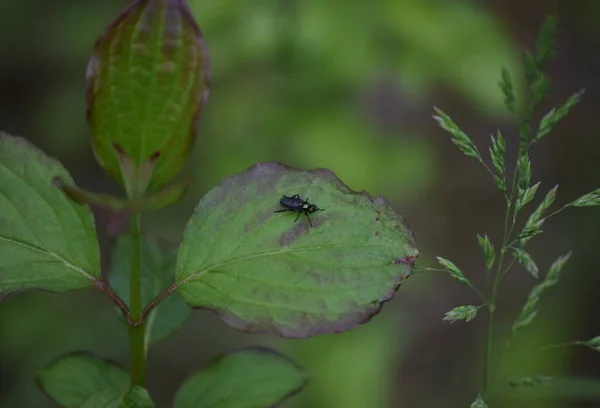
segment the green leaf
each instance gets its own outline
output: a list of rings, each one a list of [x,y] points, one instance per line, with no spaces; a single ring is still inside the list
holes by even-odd
[[[511,388],[535,387],[537,386],[544,385],[549,381],[553,380],[553,377],[539,375],[531,377],[524,377],[520,379],[516,380],[508,381]]]
[[[80,408],[154,408],[156,406],[151,399],[147,391],[143,387],[135,386],[128,391],[118,387],[110,387],[96,393],[85,399]]]
[[[452,135],[452,142],[466,155],[481,160],[480,153],[468,135],[462,131],[454,121],[446,114],[438,108],[434,108],[436,113],[433,117],[438,123],[440,127]]]
[[[585,90],[580,90],[569,97],[565,103],[560,107],[558,109],[554,108],[547,113],[541,120],[537,134],[534,141],[538,141],[540,140],[551,131],[553,127],[569,113],[570,109],[576,105],[580,100],[581,96],[585,93]]]
[[[504,96],[504,103],[508,111],[514,114],[516,113],[516,101],[513,82],[509,72],[507,68],[503,66],[501,73],[501,80],[499,86]]]
[[[519,240],[521,246],[523,246],[534,236],[541,233],[541,227],[544,221],[542,217],[555,200],[558,187],[556,184],[546,195],[544,199],[530,216],[526,222],[524,229],[519,235],[517,239]]]
[[[600,352],[600,335],[582,343],[584,344],[584,345],[591,348],[596,351]]]
[[[12,293],[27,290],[38,289],[59,292],[87,287],[96,282],[100,274],[100,257],[93,217],[88,207],[74,203],[51,184],[54,176],[72,182],[71,178],[63,166],[23,139],[0,133],[0,230],[0,300]]]
[[[526,189],[530,186],[531,180],[531,164],[528,156],[526,151],[524,151],[518,160],[518,191],[519,189],[518,196],[522,195]]]
[[[518,248],[513,248],[514,252],[514,256],[519,263],[524,266],[527,271],[536,279],[540,278],[539,277],[539,270],[536,264],[532,258],[527,252],[522,249]]]
[[[576,207],[595,206],[600,205],[600,188],[591,192],[580,197],[576,200],[568,204],[570,206]]]
[[[441,265],[444,266],[451,276],[460,282],[466,284],[470,282],[463,273],[455,264],[448,260],[441,257],[435,257]]]
[[[478,310],[479,310],[480,306],[466,305],[468,306],[460,306],[453,309],[445,314],[443,320],[448,322],[453,323],[460,320],[464,320],[467,322],[469,322],[475,318]]]
[[[517,198],[515,206],[515,210],[514,214],[516,215],[521,209],[533,199],[541,183],[540,182],[524,190],[519,190],[519,195]]]
[[[37,372],[38,385],[61,407],[72,408],[79,407],[89,397],[108,388],[116,388],[125,391],[129,386],[130,378],[117,364],[82,353],[73,353],[59,357]]]
[[[477,235],[478,243],[482,250],[483,251],[486,263],[486,268],[489,272],[494,265],[495,259],[495,252],[492,244],[486,234],[484,237]]]
[[[184,1],[159,0],[137,0],[126,8],[109,26],[96,43],[87,67],[88,120],[91,125],[94,153],[102,168],[125,186],[130,197],[141,195],[147,187],[151,190],[170,181],[181,169],[193,145],[196,121],[208,95],[210,69],[207,49],[198,26]]]
[[[306,171],[295,169],[276,163],[262,163],[227,179],[202,198],[188,224],[178,253],[176,279],[182,295],[190,306],[214,310],[229,326],[251,332],[271,332],[286,337],[304,337],[347,330],[366,321],[379,312],[384,302],[392,297],[403,280],[408,277],[419,254],[410,230],[402,217],[382,198],[372,198],[366,192],[356,193],[343,184],[331,171],[324,169]],[[294,222],[298,214],[288,212],[274,213],[281,209],[279,202],[283,194],[290,196],[298,194],[326,211],[311,213],[312,227],[304,214]]]
[[[496,139],[492,134],[491,139],[490,155],[493,165],[496,170],[497,175],[494,176],[495,182],[500,191],[505,195],[507,191],[506,186],[505,152],[505,140],[500,132],[498,130]]]
[[[547,15],[540,29],[536,43],[534,61],[535,59],[535,65],[538,70],[543,70],[554,55],[555,51],[555,40],[557,24],[557,18],[552,15]]]
[[[308,378],[304,371],[291,361],[277,353],[263,348],[251,348],[220,357],[207,368],[193,375],[185,381],[175,396],[174,408],[249,408],[275,406],[284,400],[297,393],[306,385]]]
[[[484,401],[481,396],[482,395],[478,395],[477,399],[472,403],[470,408],[488,408],[488,406]]]
[[[535,317],[537,313],[536,307],[542,294],[548,289],[555,285],[558,281],[559,276],[565,264],[571,256],[571,252],[565,255],[560,257],[552,264],[544,281],[534,287],[530,293],[528,299],[519,316],[513,325],[512,331],[513,337],[515,336],[531,323]]]
[[[152,300],[159,292],[173,284],[175,268],[175,252],[160,245],[149,237],[145,237],[141,240],[140,251],[142,286],[142,301],[144,305]],[[164,300],[150,313],[146,326],[146,344],[165,338],[175,332],[182,326],[189,316],[191,311],[177,290]],[[128,234],[119,238],[111,259],[110,274],[110,282],[115,292],[129,307],[130,293],[130,257],[131,239]]]

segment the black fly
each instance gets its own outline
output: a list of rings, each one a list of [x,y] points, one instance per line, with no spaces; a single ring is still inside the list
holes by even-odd
[[[310,226],[312,227],[312,223],[308,214],[313,213],[317,211],[324,211],[324,209],[320,209],[314,204],[310,204],[307,197],[307,200],[302,200],[299,195],[300,194],[296,194],[290,197],[284,195],[280,200],[280,205],[285,208],[281,210],[273,211],[276,213],[280,212],[291,211],[298,212],[298,215],[294,221],[295,223],[303,212],[309,221]]]

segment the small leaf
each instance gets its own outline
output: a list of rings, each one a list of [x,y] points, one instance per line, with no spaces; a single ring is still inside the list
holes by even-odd
[[[145,305],[156,296],[162,290],[168,287],[174,282],[175,260],[175,252],[159,245],[153,240],[145,236],[141,241],[140,250],[142,285],[142,301]],[[146,344],[165,338],[177,331],[184,323],[190,315],[190,309],[182,298],[180,293],[176,291],[164,300],[151,312],[146,325]],[[111,259],[110,274],[110,282],[115,292],[129,306],[130,295],[129,291],[130,285],[130,257],[131,240],[129,234],[119,238]]]
[[[596,351],[600,352],[600,336],[597,336],[583,343],[586,345],[586,346],[591,348]]]
[[[156,406],[151,399],[147,391],[143,388],[135,385],[132,389],[128,390],[117,387],[110,387],[96,393],[85,399],[79,408],[154,408]]]
[[[517,198],[515,206],[515,215],[527,204],[533,199],[539,187],[540,183],[539,181],[538,183],[524,190],[519,190],[520,194]]]
[[[460,269],[454,264],[450,261],[446,259],[440,257],[436,257],[436,258],[441,265],[444,266],[451,276],[462,283],[468,283],[469,281]]]
[[[499,84],[501,90],[504,96],[504,102],[506,107],[508,111],[514,114],[516,113],[516,98],[515,98],[513,81],[507,68],[503,66],[501,74],[501,80]]]
[[[505,141],[499,130],[496,137],[491,134],[491,139],[490,156],[493,164],[499,176],[504,177],[505,171]]]
[[[466,305],[468,306],[460,306],[453,309],[445,314],[443,320],[452,323],[460,320],[464,320],[467,322],[469,322],[475,318],[478,310],[481,306]]]
[[[450,117],[438,108],[434,108],[437,114],[432,117],[438,122],[439,126],[452,135],[452,141],[465,155],[477,158],[481,161],[481,157],[478,150],[468,135],[462,131]]]
[[[494,265],[495,257],[495,252],[492,244],[486,234],[484,237],[477,235],[478,242],[484,254],[486,262],[486,267],[489,272]]]
[[[520,242],[520,245],[523,246],[534,236],[541,232],[541,227],[544,221],[542,218],[545,213],[555,200],[558,187],[557,185],[547,193],[544,199],[530,216],[526,222],[524,229],[517,238]]]
[[[555,40],[557,24],[557,18],[552,15],[548,15],[543,22],[537,38],[535,50],[535,63],[538,70],[543,70],[554,55],[555,51]]]
[[[582,90],[578,92],[571,95],[563,105],[557,109],[553,109],[548,112],[541,120],[537,134],[534,141],[538,141],[540,140],[551,131],[553,127],[569,113],[570,109],[576,105],[580,100],[581,96],[584,94],[585,90]]]
[[[231,327],[250,332],[270,332],[285,337],[306,337],[318,334],[344,331],[363,323],[379,312],[384,302],[392,297],[404,279],[409,276],[419,252],[416,247],[410,230],[402,217],[382,198],[372,198],[366,192],[356,193],[343,184],[331,171],[324,169],[309,171],[295,169],[276,163],[262,163],[227,179],[202,198],[188,224],[178,253],[176,279],[182,295],[190,306],[216,311]],[[325,210],[310,214],[311,225],[305,215],[287,212],[274,213],[282,208],[278,202],[284,194],[290,196],[297,194]]]
[[[0,300],[12,293],[28,290],[37,289],[59,292],[88,287],[98,280],[100,273],[100,257],[93,216],[89,208],[75,203],[51,184],[56,176],[72,184],[72,179],[62,165],[39,150],[24,139],[0,133],[0,232]]]
[[[40,387],[61,407],[72,408],[80,407],[85,400],[95,394],[109,388],[119,389],[124,393],[129,386],[130,381],[129,377],[119,366],[114,363],[100,359],[84,353],[73,353],[59,357],[37,372],[37,380]]]
[[[174,408],[249,408],[274,406],[300,391],[306,384],[308,378],[304,371],[294,363],[277,353],[263,348],[254,348],[236,352],[219,358],[207,368],[193,375],[185,381],[175,396]]]
[[[536,264],[532,258],[527,252],[522,249],[518,248],[513,248],[514,252],[514,256],[519,263],[524,266],[527,271],[536,279],[540,278],[539,277],[539,270]]]
[[[539,375],[531,377],[524,377],[518,380],[509,381],[510,388],[514,388],[533,387],[543,385],[552,380],[553,380],[553,377]]]
[[[470,408],[488,408],[488,406],[484,401],[481,396],[482,395],[478,395],[477,399],[472,403]]]
[[[576,207],[595,206],[600,205],[600,188],[591,192],[580,197],[576,200],[568,204],[570,206]]]
[[[143,193],[146,186],[151,190],[167,183],[181,170],[192,148],[196,121],[208,95],[210,71],[208,53],[200,31],[184,0],[137,0],[126,8],[109,26],[96,43],[87,67],[88,119],[91,127],[94,152],[97,160],[105,171],[127,187],[130,197]]]
[[[558,281],[559,276],[565,264],[569,259],[571,254],[569,253],[558,258],[551,266],[543,282],[535,286],[530,293],[528,299],[519,316],[513,325],[512,331],[513,337],[515,336],[532,322],[537,313],[536,308],[538,302],[543,292],[555,285]]]

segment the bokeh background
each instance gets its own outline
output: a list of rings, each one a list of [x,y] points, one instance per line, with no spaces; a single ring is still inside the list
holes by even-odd
[[[260,161],[279,161],[299,167],[329,167],[352,188],[387,197],[408,219],[422,252],[419,265],[432,266],[435,254],[454,260],[476,282],[481,282],[483,261],[474,234],[487,232],[494,241],[500,239],[504,201],[478,164],[459,153],[431,118],[433,105],[448,111],[484,152],[491,133],[500,127],[509,143],[509,161],[514,162],[515,131],[497,86],[501,67],[506,65],[517,78],[521,73],[519,52],[532,45],[544,15],[549,11],[559,15],[558,54],[548,67],[553,89],[540,114],[565,100],[568,95],[584,87],[588,89],[581,103],[532,154],[534,179],[542,181],[544,191],[559,183],[559,206],[600,186],[600,3],[596,0],[471,0],[189,0],[212,52],[213,90],[200,124],[195,152],[186,171],[197,183],[181,203],[144,219],[144,231],[176,243],[197,199],[222,179]],[[468,324],[442,322],[443,314],[453,307],[478,301],[470,291],[445,275],[423,273],[412,278],[369,324],[346,333],[305,340],[283,340],[269,336],[253,336],[234,331],[209,312],[195,311],[181,332],[154,345],[149,354],[149,391],[160,407],[167,407],[182,380],[220,353],[247,344],[265,344],[290,355],[312,373],[312,381],[305,391],[282,405],[287,408],[469,407],[480,385],[485,315]],[[123,7],[125,0],[0,0],[0,129],[25,137],[64,163],[81,186],[99,192],[120,192],[93,160],[85,118],[84,75],[87,59],[96,37]],[[541,345],[600,336],[599,264],[600,207],[567,211],[547,224],[544,235],[532,241],[529,249],[544,272],[557,255],[575,250],[559,285],[543,297],[538,318],[505,357],[512,379],[537,373],[569,379],[538,392],[509,392],[495,407],[600,407],[600,354],[581,347],[536,354]],[[0,407],[52,407],[51,402],[35,387],[34,370],[61,353],[81,349],[127,364],[126,332],[110,303],[93,289],[61,295],[26,293],[0,303]],[[501,343],[534,281],[524,270],[515,269],[502,284],[497,345]],[[107,216],[97,213],[103,248],[108,248],[115,238],[105,236]]]

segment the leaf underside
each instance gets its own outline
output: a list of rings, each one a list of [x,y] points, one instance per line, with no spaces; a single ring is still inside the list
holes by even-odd
[[[72,182],[70,175],[59,162],[51,158],[22,138],[0,133],[0,300],[12,293],[35,289],[59,292],[90,286],[100,275],[100,258],[93,216],[88,207],[73,203],[57,188],[51,184],[55,175]]]
[[[149,185],[151,189],[163,185],[181,170],[193,144],[195,129],[195,124],[208,95],[210,73],[208,52],[200,31],[184,0],[137,0],[124,10],[97,41],[87,69],[87,86],[88,120],[91,126],[94,151],[99,164],[112,176],[123,183],[115,147],[115,143],[140,166],[158,151],[160,155],[153,171]]]
[[[404,219],[382,198],[371,198],[366,192],[358,193],[350,190],[329,170],[302,171],[276,163],[266,163],[257,165],[226,180],[203,197],[188,224],[178,255],[176,277],[182,295],[190,306],[214,310],[232,327],[253,333],[270,332],[285,337],[306,337],[318,334],[344,331],[367,321],[381,309],[381,305],[393,296],[403,279],[409,276],[418,253],[412,234]],[[281,208],[278,203],[283,194],[290,196],[297,194],[324,209],[310,215],[313,228],[303,214],[295,223],[296,212],[273,213]]]
[[[300,391],[307,384],[307,376],[303,370],[290,360],[273,351],[263,348],[251,348],[219,357],[207,368],[193,375],[185,381],[177,393],[175,399],[174,408],[251,408],[274,407],[284,400]]]

